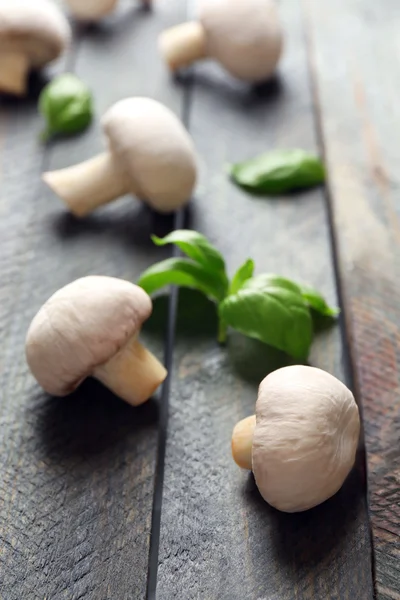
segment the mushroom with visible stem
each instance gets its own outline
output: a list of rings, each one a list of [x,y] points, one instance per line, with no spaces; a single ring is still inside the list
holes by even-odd
[[[98,21],[112,12],[116,7],[119,0],[65,0],[66,3],[73,17],[80,21],[89,23]],[[148,6],[151,2],[151,0],[142,0],[143,5]]]
[[[237,78],[250,82],[258,82],[265,81],[273,74],[282,52],[283,36],[274,0],[204,0],[201,6],[199,20],[175,26],[163,32],[159,39],[160,51],[170,69],[175,71],[188,66],[200,59],[213,58],[220,62],[225,69]]]
[[[42,178],[64,202],[75,215],[81,217],[86,215],[98,207],[110,202],[128,193],[136,195],[158,212],[169,213],[183,206],[190,199],[196,180],[196,157],[191,139],[179,119],[166,107],[154,100],[147,98],[129,98],[118,102],[107,111],[102,120],[102,124],[108,143],[108,151],[78,165],[56,171],[44,173]]]
[[[284,512],[300,512],[311,508],[323,502],[335,494],[341,487],[354,465],[360,430],[359,411],[353,395],[345,385],[329,373],[312,367],[298,365],[279,369],[266,377],[260,384],[256,406],[256,414],[240,421],[234,429],[232,437],[232,454],[235,461],[240,467],[252,470],[261,495],[270,505]]]
[[[39,69],[57,58],[65,49],[70,41],[71,33],[68,22],[54,3],[49,0],[0,0],[0,92],[21,96],[27,94],[27,82],[29,71]]]
[[[113,392],[131,405],[136,406],[148,400],[166,377],[167,371],[154,355],[140,344],[138,337],[142,324],[152,313],[152,303],[150,297],[139,287],[127,281],[106,276],[89,276],[74,281],[56,292],[42,307],[32,321],[26,339],[26,358],[32,373],[42,387],[51,395],[64,396],[75,390],[85,378],[92,376],[100,381]]]

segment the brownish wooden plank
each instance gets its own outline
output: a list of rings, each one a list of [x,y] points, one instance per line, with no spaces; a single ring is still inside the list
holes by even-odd
[[[102,146],[98,118],[89,131],[79,137],[57,142],[44,154],[36,138],[41,126],[34,104],[20,102],[1,109],[3,133],[0,259],[1,292],[0,447],[0,598],[5,600],[112,599],[127,600],[144,598],[146,591],[159,410],[157,402],[153,400],[135,411],[93,382],[87,382],[76,394],[65,400],[56,400],[42,393],[28,372],[23,353],[24,337],[31,318],[51,293],[75,278],[89,274],[104,274],[135,280],[140,272],[160,256],[149,240],[149,234],[157,228],[163,235],[172,224],[172,220],[159,220],[135,200],[127,198],[79,222],[69,216],[60,202],[39,180],[43,159],[47,169],[66,166],[94,155]],[[121,3],[119,12],[98,28],[81,32],[75,70],[93,88],[98,116],[119,98],[137,94],[155,97],[179,112],[181,108],[182,90],[172,87],[159,59],[155,41],[160,30],[183,18],[181,4],[169,1],[158,3],[154,13],[143,11],[130,2]],[[162,357],[164,340],[147,333],[143,339],[155,353]]]
[[[338,495],[320,507],[300,515],[285,515],[271,509],[261,500],[251,477],[234,465],[230,455],[230,435],[236,421],[253,412],[258,382],[272,369],[282,365],[282,357],[263,346],[231,333],[227,349],[221,349],[216,342],[216,323],[214,306],[193,293],[181,292],[178,313],[177,340],[172,384],[160,542],[158,600],[180,599],[237,600],[349,599],[366,600],[372,598],[371,554],[364,480],[362,450],[355,470]],[[226,255],[230,273],[250,255],[256,260],[257,272],[276,272],[318,286],[333,303],[336,297],[325,200],[320,190],[280,199],[254,199],[234,187],[224,173],[224,163],[246,158],[274,147],[304,147],[317,152],[317,146],[300,7],[296,0],[280,3],[287,36],[287,48],[278,81],[256,91],[237,83],[209,64],[196,68],[190,119],[190,127],[202,159],[202,175],[197,196],[192,208],[191,224],[210,238]],[[316,338],[310,362],[344,379],[340,331],[337,327]]]
[[[398,156],[397,141],[400,125],[398,98],[400,71],[396,57],[400,22],[400,8],[397,2],[376,3],[339,0],[323,7],[314,0],[305,3],[308,20],[314,82],[320,109],[320,119],[329,170],[333,221],[337,243],[340,274],[344,292],[346,313],[357,385],[363,408],[369,478],[369,491],[376,569],[377,596],[383,600],[400,598],[400,508],[399,394],[399,259],[400,255],[399,218],[400,198],[397,183]]]

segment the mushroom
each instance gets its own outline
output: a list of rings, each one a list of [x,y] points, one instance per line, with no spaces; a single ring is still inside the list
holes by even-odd
[[[118,3],[118,0],[65,0],[66,3],[73,17],[78,20],[85,22],[95,22],[110,14],[116,7]]]
[[[354,464],[360,429],[359,411],[353,395],[342,382],[326,372],[316,368],[305,366],[291,366],[277,370],[266,377],[260,384],[256,406],[256,414],[239,422],[234,429],[232,437],[232,456],[239,466],[253,471],[256,483],[264,500],[277,509],[286,512],[300,512],[311,508],[323,502],[335,494],[343,484]]]
[[[268,79],[274,71],[282,51],[282,33],[274,0],[206,0],[201,6],[199,20],[172,27],[161,34],[159,41],[160,50],[167,64],[172,71],[188,66],[198,59],[213,58],[220,62],[224,68],[234,76],[245,81],[256,82]]]
[[[167,372],[163,365],[145,348],[138,342],[138,335],[142,324],[152,313],[152,303],[150,297],[139,287],[127,281],[105,276],[88,276],[70,283],[52,295],[35,316],[28,331],[26,339],[26,358],[31,371],[38,382],[50,395],[64,396],[76,389],[85,378],[92,376],[99,380],[114,393],[130,404],[136,406],[145,402],[165,379]]]
[[[96,22],[111,13],[116,7],[118,3],[118,0],[65,0],[66,3],[73,17],[78,20],[84,22]],[[143,6],[148,6],[151,4],[151,0],[142,0]]]
[[[152,99],[139,97],[121,100],[111,107],[103,117],[102,124],[108,143],[108,151],[80,164],[60,170],[44,173],[42,178],[65,203],[75,215],[81,217],[86,215],[98,207],[128,193],[136,195],[158,212],[166,213],[171,212],[181,207],[189,200],[196,181],[196,157],[191,139],[179,119],[166,107]]]
[[[27,77],[30,69],[39,69],[59,56],[65,49],[70,39],[71,34],[68,22],[54,3],[49,0],[0,0],[0,92],[23,96],[27,90]]]

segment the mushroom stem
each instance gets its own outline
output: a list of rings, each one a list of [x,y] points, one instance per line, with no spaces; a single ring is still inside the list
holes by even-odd
[[[237,423],[233,431],[231,443],[232,455],[234,460],[238,466],[245,469],[252,470],[252,447],[254,431],[256,424],[256,419],[255,414],[244,419]]]
[[[67,205],[73,214],[78,217],[82,217],[88,214],[98,207],[114,200],[130,191],[111,154],[103,153],[89,160],[71,167],[55,171],[43,173],[42,179]]]
[[[154,355],[141,345],[135,335],[119,352],[106,363],[96,368],[92,375],[99,380],[108,388],[131,405],[137,406],[148,400],[159,386],[165,379],[167,375],[167,371]]]
[[[186,67],[194,62],[207,56],[205,33],[201,24],[197,22],[189,22],[171,28],[163,32],[159,38],[159,47],[162,54],[171,71],[175,71],[181,68]]]
[[[21,96],[25,95],[27,86],[27,77],[29,66],[28,58],[25,54],[14,52],[8,52],[10,53],[2,54],[0,64],[0,91],[3,92]]]

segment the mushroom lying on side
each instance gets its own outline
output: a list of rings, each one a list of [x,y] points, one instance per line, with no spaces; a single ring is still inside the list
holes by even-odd
[[[281,54],[283,37],[274,0],[204,0],[201,8],[198,21],[190,22],[173,27],[162,33],[159,42],[160,50],[170,69],[174,71],[187,66],[200,59],[213,58],[220,62],[224,68],[237,78],[251,82],[257,82],[265,80],[273,74]]]
[[[0,92],[24,96],[27,90],[27,77],[30,69],[39,69],[59,56],[65,49],[69,42],[71,34],[68,22],[54,3],[49,0],[0,0]]]
[[[134,406],[139,405],[148,400],[167,375],[166,369],[137,339],[142,324],[152,313],[152,303],[150,297],[139,287],[127,281],[105,276],[89,276],[74,281],[56,292],[42,307],[32,321],[26,339],[26,358],[32,373],[42,387],[51,395],[64,396],[74,391],[86,377],[94,376],[118,396]]]
[[[340,489],[354,464],[360,429],[359,411],[352,393],[344,384],[328,373],[316,368],[304,366],[291,366],[277,370],[266,377],[260,384],[256,406],[256,414],[239,422],[234,429],[232,437],[232,452],[234,460],[240,467],[252,470],[261,495],[271,505],[284,512],[300,512],[311,508],[323,502],[332,496]]]
[[[98,207],[128,193],[133,194],[145,201],[156,211],[166,213],[171,212],[181,207],[189,200],[196,181],[196,157],[191,139],[179,119],[166,107],[154,100],[147,98],[130,98],[118,102],[107,111],[102,120],[102,126],[108,142],[108,151],[78,165],[57,171],[44,173],[42,178],[67,205],[73,214],[80,217],[86,215]]]

